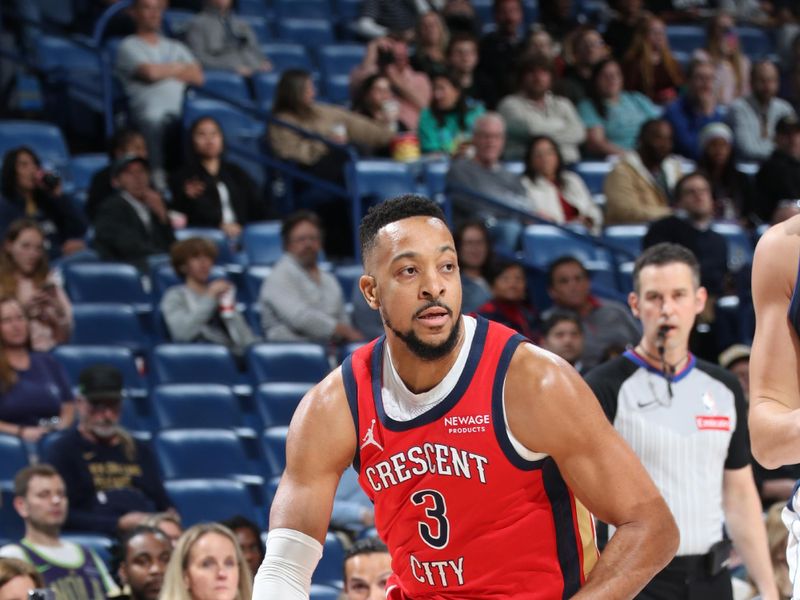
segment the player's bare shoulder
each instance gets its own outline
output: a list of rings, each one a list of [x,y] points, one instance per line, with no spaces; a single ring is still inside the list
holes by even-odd
[[[757,244],[753,266],[754,293],[758,296],[761,290],[769,292],[773,291],[783,297],[789,298],[793,290],[800,258],[800,215],[771,227],[766,231]]]
[[[506,379],[506,396],[509,400],[518,393],[524,397],[546,401],[551,394],[566,393],[574,385],[576,380],[581,383],[580,376],[565,360],[550,352],[531,343],[520,343],[512,358]]]

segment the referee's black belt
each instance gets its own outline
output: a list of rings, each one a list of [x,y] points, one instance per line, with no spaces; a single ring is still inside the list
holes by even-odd
[[[712,576],[719,574],[727,565],[730,556],[731,544],[730,540],[725,539],[714,544],[706,554],[677,556],[672,559],[667,568],[678,570],[689,573],[701,573]]]

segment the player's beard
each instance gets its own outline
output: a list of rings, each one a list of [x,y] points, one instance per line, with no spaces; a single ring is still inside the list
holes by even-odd
[[[461,327],[461,317],[460,313],[452,328],[450,333],[444,341],[438,344],[429,344],[420,339],[411,328],[406,333],[394,328],[385,312],[381,309],[381,315],[386,327],[392,331],[397,338],[404,342],[408,349],[416,356],[424,361],[436,361],[448,355],[456,346],[459,340]],[[446,306],[437,302],[432,302],[418,311],[420,313],[432,307],[441,307],[447,309],[452,316],[452,311]]]

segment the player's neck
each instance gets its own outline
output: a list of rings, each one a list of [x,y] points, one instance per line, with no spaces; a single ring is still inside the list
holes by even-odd
[[[429,391],[441,382],[454,365],[458,357],[465,339],[463,318],[459,324],[459,339],[451,351],[441,359],[433,360],[422,360],[417,355],[410,351],[402,340],[386,338],[390,349],[392,365],[400,378],[408,390],[415,394],[419,394]]]

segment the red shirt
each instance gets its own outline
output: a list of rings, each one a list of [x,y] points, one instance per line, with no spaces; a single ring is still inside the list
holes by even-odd
[[[507,327],[478,318],[476,331],[464,370],[451,393],[433,408],[407,422],[396,421],[386,415],[380,398],[384,337],[357,350],[343,365],[344,382],[357,430],[359,448],[354,461],[362,487],[375,504],[376,528],[391,552],[394,575],[387,588],[390,598],[453,600],[514,598],[518,600],[549,600],[569,597],[577,592],[597,558],[591,515],[576,499],[563,480],[552,457],[529,462],[518,455],[511,444],[505,426],[502,391],[511,356],[524,339]]]

